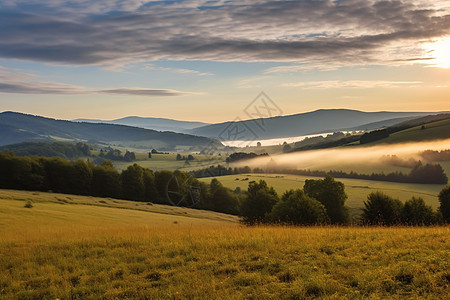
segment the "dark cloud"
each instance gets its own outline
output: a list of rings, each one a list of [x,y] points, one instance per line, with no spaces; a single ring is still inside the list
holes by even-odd
[[[163,1],[155,1],[143,6],[139,1],[80,1],[76,8],[69,6],[63,1],[52,0],[41,6],[34,2],[19,0],[8,6],[0,6],[0,57],[75,64],[120,64],[131,62],[163,59],[182,60],[240,61],[334,62],[347,63],[383,63],[387,61],[408,62],[413,57],[423,57],[419,48],[413,53],[399,51],[403,46],[415,47],[421,42],[450,34],[450,13],[434,7],[439,1],[418,1],[413,3],[401,1],[360,1],[353,0],[331,1],[231,1],[223,2],[192,1],[167,3]]]

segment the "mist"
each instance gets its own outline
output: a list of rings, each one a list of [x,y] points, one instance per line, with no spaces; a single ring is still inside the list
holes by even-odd
[[[328,170],[361,171],[361,170],[368,171],[372,170],[379,172],[385,170],[384,166],[390,164],[386,162],[386,157],[395,156],[404,161],[411,160],[420,160],[424,163],[424,159],[420,156],[421,152],[428,150],[440,151],[450,149],[450,139],[425,142],[406,143],[391,145],[363,146],[351,146],[338,148],[304,151],[285,154],[280,154],[261,157],[250,160],[240,161],[232,165],[237,167],[248,166],[252,168],[271,169],[306,169],[328,171]]]

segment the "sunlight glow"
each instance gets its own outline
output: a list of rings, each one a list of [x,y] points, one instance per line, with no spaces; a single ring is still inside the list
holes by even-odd
[[[432,58],[433,56],[433,66],[441,68],[450,68],[450,37],[447,37],[430,44],[427,48],[430,52]]]

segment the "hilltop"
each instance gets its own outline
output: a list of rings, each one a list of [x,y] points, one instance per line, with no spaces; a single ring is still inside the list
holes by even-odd
[[[76,119],[72,121],[76,122],[99,123],[123,125],[155,130],[162,131],[171,131],[181,133],[185,133],[190,130],[199,127],[210,125],[210,124],[202,122],[182,121],[164,118],[141,117],[135,116],[130,116],[126,117],[112,120],[86,119]]]
[[[163,132],[141,128],[122,125],[108,124],[98,123],[98,124],[61,120],[13,112],[4,112],[0,114],[0,145],[4,145],[18,143],[28,141],[89,141],[107,144],[113,144],[138,148],[142,147],[146,148],[171,149],[181,146],[197,148],[201,149],[209,145],[213,145],[220,146],[220,143],[209,138],[172,132]]]
[[[228,122],[204,126],[190,130],[189,133],[197,135],[217,138],[222,136],[225,131],[232,126],[241,128],[242,130],[246,129],[249,133],[244,134],[246,139],[266,139],[284,137],[291,137],[347,130],[359,130],[379,128],[389,126],[406,120],[438,113],[428,112],[368,112],[346,109],[322,109],[311,112],[292,115],[241,121],[235,122]]]

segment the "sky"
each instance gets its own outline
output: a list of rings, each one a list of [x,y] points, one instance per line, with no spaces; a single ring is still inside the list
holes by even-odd
[[[321,109],[342,108],[372,111],[450,111],[450,0],[383,1],[367,0],[268,1],[264,0],[194,0],[178,1],[112,0],[0,0],[0,111],[15,111],[61,119],[91,118],[109,120],[128,116],[159,117],[211,123],[249,118],[246,108],[258,102],[261,91],[276,110],[267,111],[267,116],[296,114]]]

